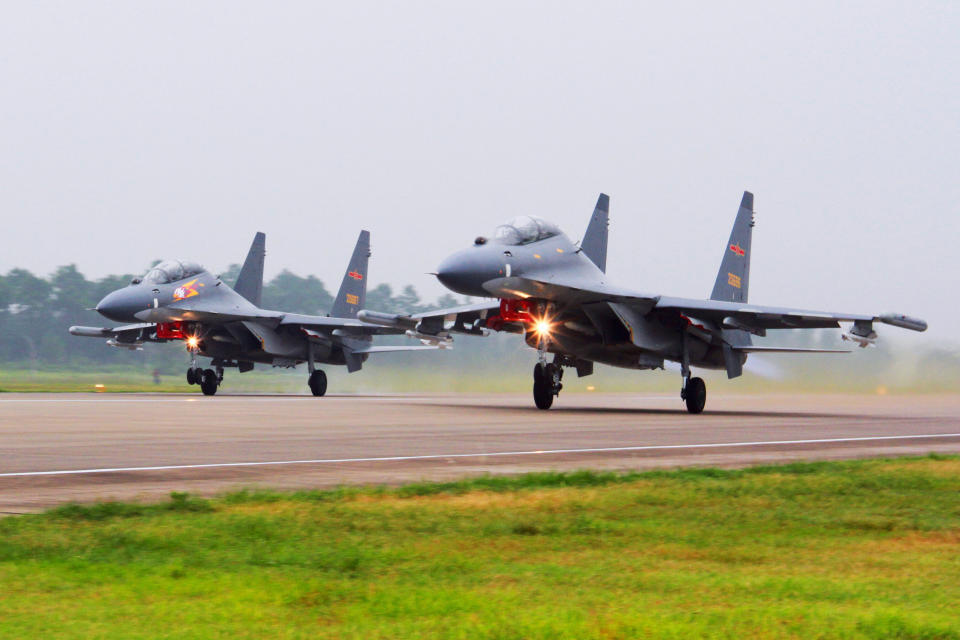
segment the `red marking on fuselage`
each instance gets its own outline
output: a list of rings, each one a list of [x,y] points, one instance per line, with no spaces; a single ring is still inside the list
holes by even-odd
[[[500,331],[505,323],[512,322],[520,322],[533,324],[534,320],[530,313],[531,308],[531,304],[525,300],[517,299],[501,299],[499,314],[488,318],[486,323],[489,328]]]

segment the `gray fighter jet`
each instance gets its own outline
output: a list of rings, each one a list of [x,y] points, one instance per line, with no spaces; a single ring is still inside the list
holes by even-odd
[[[105,338],[108,345],[138,350],[144,342],[183,341],[192,358],[186,376],[188,383],[198,384],[205,395],[214,395],[222,382],[224,367],[236,367],[242,373],[253,369],[256,362],[277,367],[293,367],[305,361],[309,370],[308,385],[314,396],[323,396],[328,388],[325,372],[315,367],[317,363],[345,365],[350,373],[360,370],[369,354],[438,348],[436,343],[424,346],[372,346],[372,336],[376,334],[396,334],[404,331],[366,323],[357,319],[357,312],[364,307],[370,251],[370,233],[364,229],[360,234],[330,314],[326,316],[314,316],[261,309],[266,234],[257,233],[233,289],[195,262],[167,261],[157,264],[143,277],[134,279],[129,286],[110,293],[96,306],[96,311],[113,321],[132,323],[112,328],[73,326],[69,330],[72,335]],[[199,355],[211,358],[211,368],[203,369],[197,364]]]
[[[752,336],[765,336],[769,329],[838,328],[841,321],[854,323],[845,338],[865,347],[875,341],[874,321],[924,332],[926,322],[896,314],[870,315],[809,311],[748,304],[751,237],[754,224],[753,194],[745,192],[723,255],[713,290],[709,300],[687,299],[631,290],[614,285],[606,273],[609,197],[601,194],[582,241],[576,245],[552,223],[526,215],[497,228],[492,238],[477,237],[473,246],[449,256],[439,267],[437,277],[448,289],[470,296],[494,297],[499,300],[410,316],[361,311],[360,318],[391,327],[401,327],[422,338],[446,338],[452,333],[484,335],[491,330],[523,334],[526,343],[540,352],[534,372],[533,396],[538,409],[549,409],[562,387],[563,367],[574,367],[580,377],[591,374],[595,362],[632,369],[663,369],[665,360],[680,362],[683,381],[681,395],[689,412],[700,413],[706,404],[706,386],[701,378],[691,376],[691,367],[726,370],[729,378],[741,376],[748,354],[758,352],[822,352],[831,350],[753,346]],[[548,364],[547,353],[556,354]]]

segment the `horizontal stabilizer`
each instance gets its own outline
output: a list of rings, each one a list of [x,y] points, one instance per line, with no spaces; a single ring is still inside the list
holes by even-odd
[[[745,345],[743,346],[733,346],[732,349],[743,353],[850,353],[850,350],[838,349],[799,348],[787,347],[773,347],[765,346]]]

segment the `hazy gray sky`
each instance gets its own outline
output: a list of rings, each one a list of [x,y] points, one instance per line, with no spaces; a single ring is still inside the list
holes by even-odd
[[[960,284],[958,203],[960,199],[960,4],[954,2],[772,3],[596,3],[430,3],[70,2],[4,2],[0,11],[0,272],[19,265],[44,274],[70,261],[90,276],[144,270],[153,257],[195,258],[215,270],[242,260],[255,230],[267,232],[268,276],[284,268],[317,275],[335,289],[360,227],[373,231],[372,282],[414,283],[426,298],[444,291],[429,275],[443,257],[514,214],[536,214],[556,221],[576,240],[582,233],[599,191],[612,195],[609,271],[620,284],[644,291],[707,297],[743,189],[755,191],[759,225],[755,228],[750,297],[753,302],[857,312],[903,311],[928,318],[932,337],[954,338]]]

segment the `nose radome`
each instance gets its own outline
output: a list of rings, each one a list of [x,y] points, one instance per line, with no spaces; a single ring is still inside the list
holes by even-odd
[[[443,260],[437,269],[437,278],[443,285],[457,292],[465,274],[463,261],[458,259],[458,254],[454,254]]]
[[[443,285],[455,292],[467,295],[485,295],[481,285],[484,279],[482,259],[474,249],[467,249],[453,254],[445,259],[439,266],[437,270],[437,277]]]
[[[116,321],[131,321],[132,315],[135,311],[131,303],[133,302],[125,290],[118,290],[108,294],[96,305],[95,310],[107,318]]]

